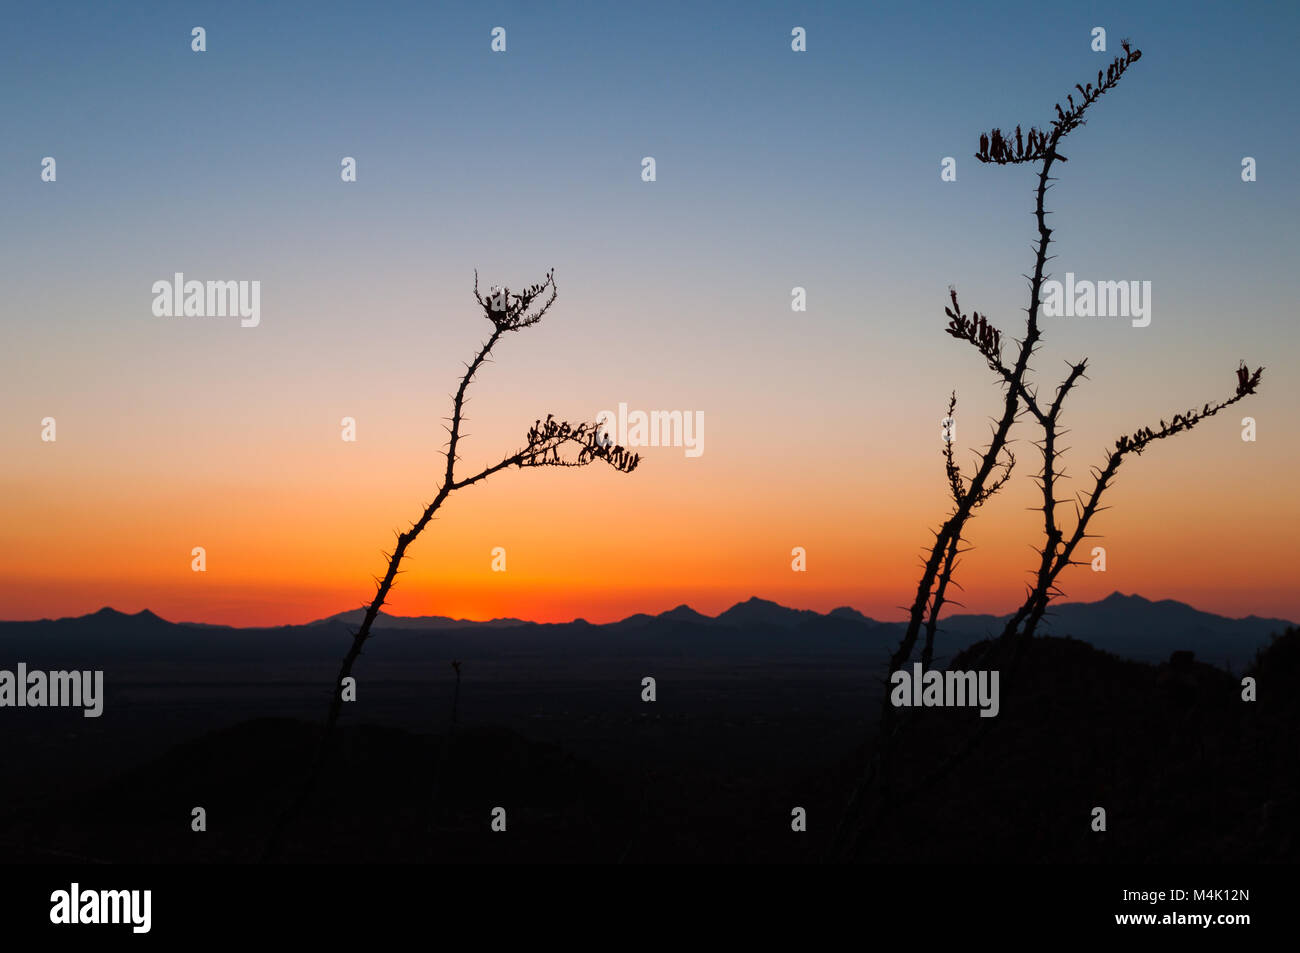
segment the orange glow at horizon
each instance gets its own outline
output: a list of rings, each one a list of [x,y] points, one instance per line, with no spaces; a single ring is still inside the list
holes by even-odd
[[[385,610],[398,615],[608,622],[639,612],[659,613],[683,603],[711,615],[752,596],[824,612],[846,604],[880,620],[900,619],[913,594],[925,535],[945,514],[941,473],[907,470],[817,475],[773,468],[735,493],[733,470],[704,458],[655,467],[675,450],[650,450],[638,472],[623,476],[598,465],[582,470],[511,470],[452,496],[410,551]],[[13,508],[0,565],[0,617],[10,619],[76,616],[109,605],[128,613],[147,608],[171,620],[248,625],[297,624],[355,607],[370,599],[394,530],[406,528],[432,494],[410,466],[398,466],[380,451],[365,451],[350,461],[290,459],[291,450],[245,485],[180,479],[142,489],[131,473],[103,474],[90,491],[64,467],[51,467],[40,483],[6,487]],[[1296,595],[1286,576],[1286,538],[1244,541],[1234,528],[1241,520],[1268,523],[1267,493],[1240,499],[1214,523],[1193,527],[1181,514],[1216,506],[1231,475],[1204,467],[1171,498],[1159,480],[1133,466],[1112,492],[1113,511],[1099,520],[1109,564],[1105,574],[1075,566],[1062,579],[1070,601],[1091,601],[1117,590],[1185,601],[1207,611],[1296,618]],[[1004,613],[1017,606],[1041,529],[1033,486],[1014,484],[969,525],[974,548],[959,568],[963,606],[948,611]],[[205,546],[208,571],[191,572],[191,548]],[[791,549],[807,550],[807,572],[791,571]],[[491,551],[506,549],[507,571],[491,571]],[[329,473],[332,479],[297,483],[304,472]],[[436,473],[437,453],[428,452],[424,470]]]

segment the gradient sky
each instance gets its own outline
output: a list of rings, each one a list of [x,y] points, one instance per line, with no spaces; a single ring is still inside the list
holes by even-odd
[[[1051,121],[1054,103],[1106,66],[1129,36],[1145,55],[1068,140],[1052,206],[1057,275],[1153,282],[1153,321],[1143,330],[1116,319],[1044,319],[1043,389],[1083,354],[1092,371],[1069,405],[1072,489],[1118,435],[1232,392],[1238,359],[1268,366],[1260,396],[1126,463],[1099,520],[1109,571],[1074,570],[1063,579],[1071,600],[1134,591],[1232,615],[1300,616],[1295,580],[1300,336],[1289,292],[1297,250],[1296,7],[1256,4],[922,5],[806,4],[257,4],[29,4],[0,34],[0,255],[4,293],[0,358],[0,618],[34,618],[149,607],[168,618],[244,624],[302,622],[368,599],[394,529],[405,529],[436,490],[450,391],[489,327],[470,298],[473,275],[520,286],[555,267],[561,298],[542,324],[506,339],[473,388],[464,466],[489,464],[517,448],[529,424],[549,412],[577,420],[615,406],[704,412],[705,454],[648,447],[640,470],[512,470],[454,496],[418,543],[388,606],[393,613],[604,621],[685,602],[710,613],[755,594],[819,611],[848,603],[877,618],[897,618],[915,587],[919,551],[947,511],[938,422],[955,387],[960,445],[980,445],[1001,396],[975,351],[942,333],[948,285],[1013,337],[1022,325],[1032,253],[1032,169],[982,166],[972,158],[981,130]],[[1037,539],[1033,447],[1020,442],[1017,480],[979,514],[960,579],[969,611],[1009,611],[1018,600]],[[192,279],[260,279],[263,321],[153,317],[151,285],[179,270]],[[341,157],[357,158],[359,182],[340,182]],[[1108,29],[1109,52],[1089,50],[1091,27]],[[492,27],[507,27],[508,52],[489,51]],[[793,286],[808,288],[809,311],[790,312]],[[340,417],[358,419],[358,442],[340,440]],[[191,27],[206,27],[208,52],[190,52]],[[1258,420],[1258,442],[1239,439],[1243,414]],[[808,29],[808,52],[790,52],[794,25]],[[942,157],[957,157],[958,181],[940,182]],[[40,182],[40,160],[56,157],[58,182]],[[793,546],[808,549],[808,572],[790,571]],[[58,419],[57,443],[39,440],[44,416]],[[1258,159],[1258,182],[1240,182],[1245,155]],[[489,570],[494,546],[507,548],[508,572]],[[190,548],[202,545],[209,571],[190,571]],[[657,158],[658,182],[639,179],[645,155]]]

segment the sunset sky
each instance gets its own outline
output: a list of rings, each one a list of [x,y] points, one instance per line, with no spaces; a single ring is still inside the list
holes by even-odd
[[[1144,56],[1067,141],[1051,203],[1056,276],[1152,282],[1152,325],[1111,318],[1044,318],[1038,378],[1051,390],[1071,359],[1089,356],[1091,371],[1068,406],[1070,493],[1119,435],[1232,393],[1238,359],[1267,366],[1261,394],[1125,463],[1098,521],[1109,570],[1074,569],[1063,581],[1071,601],[1131,591],[1225,614],[1300,618],[1296,315],[1292,295],[1300,198],[1295,167],[1296,7],[1098,4],[1086,16],[1039,3],[941,6],[628,4],[606,13],[586,4],[389,5],[305,4],[32,5],[0,39],[0,246],[5,292],[0,343],[0,619],[148,609],[175,620],[252,624],[302,623],[367,601],[389,545],[435,494],[457,375],[490,329],[471,297],[473,278],[522,286],[555,267],[560,300],[539,326],[506,337],[472,389],[462,467],[475,470],[516,450],[536,417],[591,419],[604,408],[702,412],[705,452],[645,447],[640,469],[512,470],[454,495],[417,544],[387,608],[398,614],[606,621],[686,603],[711,614],[752,595],[823,611],[844,604],[892,620],[915,591],[919,553],[948,510],[939,423],[956,388],[959,445],[981,447],[1002,394],[974,349],[944,334],[947,287],[1017,338],[1033,263],[1032,168],[982,166],[972,158],[982,130],[1047,123],[1076,82],[1095,80],[1129,36]],[[959,578],[968,612],[1014,609],[1040,537],[1032,428],[1021,425],[1013,485],[980,512]],[[242,329],[237,318],[154,317],[151,286],[178,271],[195,280],[260,280],[261,326]],[[1090,51],[1092,27],[1108,29],[1108,53]],[[357,158],[358,182],[339,181],[342,157]],[[808,52],[790,51],[791,27],[807,28]],[[1258,182],[1241,182],[1242,156],[1258,159]],[[957,182],[940,181],[942,157],[957,157]],[[792,287],[807,288],[808,312],[791,312]],[[507,28],[507,52],[490,52],[493,26]],[[207,52],[190,51],[191,27],[207,29]],[[641,181],[641,157],[656,157],[657,182]],[[42,157],[57,159],[57,182],[40,181]],[[192,547],[206,547],[207,572],[191,572]],[[357,442],[340,439],[342,417],[357,419]],[[806,548],[808,572],[790,570],[794,546]],[[57,419],[57,442],[41,441],[42,418]],[[493,547],[507,549],[507,572],[491,571]],[[1257,442],[1240,439],[1244,415],[1257,420]]]

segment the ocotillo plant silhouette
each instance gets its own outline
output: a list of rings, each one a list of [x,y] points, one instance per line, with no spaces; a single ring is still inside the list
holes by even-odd
[[[478,274],[475,270],[474,299],[494,328],[465,370],[453,399],[443,476],[432,500],[406,532],[396,534],[396,544],[387,557],[387,570],[382,578],[376,577],[377,590],[353,636],[333,688],[333,694],[315,760],[298,796],[288,805],[276,821],[264,850],[263,861],[276,857],[287,827],[308,803],[321,777],[344,702],[344,682],[349,677],[394,582],[406,552],[452,493],[475,484],[508,467],[581,467],[598,460],[628,474],[639,464],[639,456],[611,443],[595,423],[569,424],[548,414],[545,420],[538,419],[528,431],[524,447],[470,476],[456,476],[466,397],[470,384],[503,335],[536,325],[555,302],[558,293],[553,271],[548,272],[544,281],[514,293],[504,287],[492,289],[486,297],[479,292]]]
[[[1038,169],[1034,212],[1038,232],[1024,334],[1011,365],[1003,362],[1001,333],[985,315],[962,312],[955,289],[950,291],[947,334],[973,344],[1005,389],[1002,415],[995,421],[991,440],[971,477],[962,476],[949,441],[943,450],[954,510],[936,532],[922,569],[903,638],[889,661],[889,673],[902,668],[911,658],[924,628],[921,664],[928,669],[933,659],[940,611],[951,600],[947,594],[965,542],[965,530],[976,509],[1007,483],[1015,461],[1007,447],[1014,422],[1024,415],[1032,417],[1043,433],[1036,442],[1044,463],[1036,478],[1043,496],[1044,542],[1022,606],[1008,619],[999,642],[1005,669],[1013,670],[1026,640],[1032,637],[1050,602],[1062,593],[1056,581],[1067,566],[1079,564],[1073,557],[1100,507],[1100,501],[1126,456],[1140,454],[1151,442],[1182,432],[1256,391],[1263,370],[1238,367],[1235,393],[1225,399],[1161,421],[1159,430],[1145,428],[1118,439],[1101,467],[1094,469],[1095,483],[1086,500],[1076,496],[1075,528],[1067,535],[1059,523],[1058,504],[1060,421],[1065,399],[1087,370],[1086,359],[1071,363],[1050,404],[1044,408],[1030,379],[1030,361],[1041,344],[1039,314],[1052,231],[1047,225],[1046,193],[1051,187],[1053,165],[1068,161],[1059,150],[1064,137],[1083,124],[1085,111],[1118,83],[1130,66],[1141,58],[1141,51],[1122,41],[1123,54],[1097,75],[1097,84],[1076,85],[1081,101],[1067,95],[1068,110],[1056,104],[1056,117],[1045,132],[1032,126],[1026,136],[1017,125],[1014,138],[995,128],[981,136],[977,160],[998,165],[1034,163]],[[877,808],[898,794],[889,790],[888,763],[902,721],[886,690],[871,758],[837,831],[834,850],[855,856],[870,813],[867,801],[874,796]],[[922,785],[932,783],[955,759],[949,759],[928,775]],[[980,739],[996,719],[980,720]],[[956,410],[956,393],[949,400],[949,418]],[[959,754],[968,754],[973,745],[966,745]]]

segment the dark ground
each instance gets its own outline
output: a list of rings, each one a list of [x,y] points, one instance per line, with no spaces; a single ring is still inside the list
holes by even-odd
[[[330,774],[309,810],[291,829],[282,860],[331,862],[810,862],[822,859],[856,777],[879,705],[883,670],[878,661],[608,659],[593,663],[487,660],[463,665],[459,727],[444,749],[454,677],[449,665],[431,663],[402,673],[366,669],[363,656],[358,701],[349,705]],[[1295,861],[1300,800],[1300,637],[1293,633],[1273,643],[1258,662],[1259,702],[1242,702],[1239,678],[1198,662],[1178,669],[1122,660],[1070,639],[1037,639],[1013,682],[1003,681],[1002,711],[987,736],[936,785],[909,793],[915,780],[967,746],[980,720],[975,709],[926,710],[905,728],[895,783],[907,795],[874,820],[859,859],[894,862]],[[119,683],[102,719],[83,719],[78,711],[9,711],[0,776],[8,796],[0,813],[0,855],[6,861],[219,862],[256,860],[275,816],[306,772],[327,701],[320,682],[234,681]],[[658,678],[658,701],[640,701],[642,676]],[[790,831],[791,809],[806,808],[808,832]],[[1092,807],[1106,807],[1108,831],[1090,830]],[[190,831],[191,808],[207,810],[207,832]],[[506,807],[508,831],[490,831],[490,813]]]

